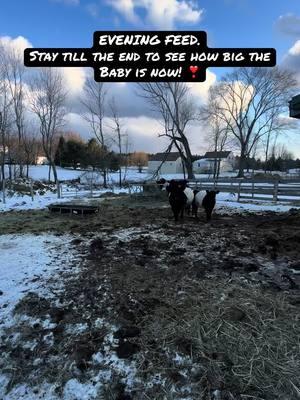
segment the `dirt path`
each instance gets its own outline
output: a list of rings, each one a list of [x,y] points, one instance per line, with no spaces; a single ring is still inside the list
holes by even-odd
[[[18,213],[17,226],[14,212],[1,217],[0,232],[6,227],[9,232],[20,229],[38,233],[47,230],[59,233],[71,232],[77,235],[74,243],[84,259],[79,274],[65,282],[65,291],[59,293],[56,303],[29,294],[19,304],[15,313],[25,313],[42,321],[49,319],[52,325],[46,329],[39,326],[15,326],[7,333],[1,349],[14,372],[10,387],[29,380],[36,387],[44,381],[51,382],[55,385],[58,398],[67,398],[66,388],[74,378],[92,392],[89,398],[118,399],[209,399],[214,400],[237,399],[296,399],[300,381],[299,335],[300,279],[300,213],[292,212],[284,214],[264,213],[260,215],[215,215],[210,225],[187,217],[183,223],[174,223],[168,207],[158,207],[150,202],[128,204],[126,200],[104,203],[100,215],[86,218],[51,215],[45,212]],[[37,340],[37,346],[31,351],[22,344],[24,328],[27,336]],[[17,344],[11,340],[18,332],[21,336]],[[49,342],[41,339],[48,335],[52,337]]]

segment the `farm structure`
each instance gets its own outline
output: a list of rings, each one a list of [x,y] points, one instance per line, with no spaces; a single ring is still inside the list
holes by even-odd
[[[168,153],[158,153],[150,157],[148,163],[148,173],[151,174],[155,173],[157,170],[161,174],[172,174],[183,173],[183,166],[181,158],[179,152],[172,152]]]
[[[213,152],[206,152],[204,156],[201,157],[193,162],[193,169],[194,173],[212,173],[215,169],[221,172],[228,172],[233,171],[234,167],[235,157],[231,151],[215,151],[217,152],[211,151]]]

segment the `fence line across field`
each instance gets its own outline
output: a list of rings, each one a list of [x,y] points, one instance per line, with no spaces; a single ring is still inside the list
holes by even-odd
[[[237,196],[237,201],[243,200],[255,200],[284,201],[300,203],[300,180],[272,180],[252,179],[222,178],[218,181],[206,178],[199,180],[200,179],[189,180],[189,185],[192,189],[205,190],[215,189],[227,193],[235,193]],[[100,196],[104,190],[103,186],[91,184],[84,189],[76,187],[69,187],[62,182],[57,182],[57,198],[83,198],[81,197],[91,198]],[[122,187],[127,189],[129,194],[133,196],[138,194],[157,193],[161,190],[155,181],[145,181],[143,182],[128,182]],[[6,192],[10,187],[10,183],[4,180],[1,182],[2,196],[2,200],[5,205],[6,199]],[[31,198],[34,199],[33,183],[31,180],[28,187]],[[114,193],[116,188],[112,185],[108,190]]]
[[[192,189],[203,190],[210,190],[215,189],[221,192],[237,194],[237,202],[243,199],[254,200],[267,200],[276,202],[279,201],[300,202],[300,181],[291,183],[273,181],[251,180],[227,180],[227,182],[221,181],[210,181],[206,180],[191,180],[187,183]],[[140,183],[136,182],[129,185],[136,188],[132,193],[157,191],[159,188],[156,182]],[[141,190],[136,190],[138,186]]]

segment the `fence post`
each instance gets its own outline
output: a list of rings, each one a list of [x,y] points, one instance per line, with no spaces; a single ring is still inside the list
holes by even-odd
[[[33,187],[32,180],[30,180],[30,192],[32,200],[33,202],[34,200]]]
[[[57,190],[57,197],[58,199],[61,198],[60,191],[60,184],[58,180],[57,180],[56,184]]]
[[[241,186],[241,182],[240,180],[238,187],[238,198],[237,200],[239,203],[240,199]]]
[[[278,198],[278,181],[274,182],[274,188],[273,197],[273,201],[277,202]]]
[[[252,200],[254,197],[254,180],[252,180]]]
[[[129,182],[128,186],[129,192],[130,197],[131,195],[131,185]]]
[[[6,187],[5,182],[5,178],[3,178],[2,185],[3,199],[3,204],[6,204],[6,198],[5,193]]]

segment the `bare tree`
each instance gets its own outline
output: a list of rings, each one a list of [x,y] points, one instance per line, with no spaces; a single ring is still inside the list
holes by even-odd
[[[216,115],[224,124],[228,125],[230,132],[239,144],[240,154],[240,161],[238,177],[244,177],[244,169],[247,160],[257,142],[269,133],[278,131],[278,127],[279,121],[278,117],[286,108],[292,91],[296,84],[294,77],[292,72],[275,67],[271,69],[261,68],[240,68],[229,74],[218,84],[210,88],[210,96],[214,103],[214,107],[210,109],[206,106],[201,110],[208,115]]]
[[[63,125],[66,112],[65,103],[67,93],[64,88],[62,77],[59,71],[53,68],[41,68],[31,83],[31,107],[32,111],[37,117],[39,121],[39,128],[42,139],[42,147],[49,164],[52,169],[55,183],[57,180],[57,173],[54,159],[55,157],[55,140],[59,130]],[[50,168],[49,170],[49,181],[50,179]]]
[[[123,155],[123,139],[125,135],[123,134],[122,133],[122,126],[119,115],[119,111],[115,101],[115,98],[111,98],[110,105],[111,117],[113,125],[112,129],[114,133],[112,137],[112,141],[116,146],[118,150],[120,166],[119,167],[119,186],[121,189],[122,185],[122,175],[121,162]]]
[[[9,85],[6,76],[5,66],[3,63],[3,48],[0,47],[0,145],[1,167],[1,173],[2,179],[5,179],[5,163],[6,155],[8,151],[10,130],[12,123],[12,113],[11,111],[12,101],[9,94]]]
[[[213,151],[217,154],[217,153],[225,150],[226,146],[230,144],[229,135],[229,129],[228,125],[221,120],[217,114],[212,114],[210,111],[207,115],[203,113],[201,120],[206,123],[207,129],[208,130],[207,139],[210,144]],[[213,173],[213,178],[218,179],[220,173],[220,169],[221,159],[216,157],[214,158]],[[210,110],[215,106],[213,100],[210,96],[207,105],[207,109]],[[231,143],[232,148],[233,143]]]
[[[23,145],[25,157],[24,162],[25,162],[26,170],[26,178],[30,177],[29,176],[29,166],[35,164],[37,160],[40,147],[40,143],[37,137],[38,135],[36,131],[36,127],[31,124],[26,124],[24,128]]]
[[[188,138],[187,137],[187,128],[189,123],[195,119],[196,115],[192,100],[189,94],[189,89],[185,83],[178,82],[174,83],[169,82],[167,83],[147,83],[139,84],[139,95],[145,98],[151,105],[154,111],[158,113],[162,119],[164,124],[165,132],[160,135],[168,138],[172,144],[174,144],[180,154],[183,163],[188,175],[189,180],[190,179],[194,178],[192,155]]]
[[[89,77],[85,82],[84,89],[84,93],[81,102],[83,106],[84,110],[82,113],[82,117],[87,121],[95,137],[103,150],[103,156],[105,159],[105,154],[107,154],[108,147],[108,139],[104,132],[104,124],[103,124],[105,108],[106,98],[106,94],[107,94],[104,83],[100,83],[96,82],[93,78]],[[101,163],[101,172],[103,176],[104,183],[104,187],[108,186],[107,185],[107,180],[108,160],[103,159]]]
[[[23,148],[24,123],[25,119],[25,85],[24,81],[25,69],[23,61],[23,55],[19,50],[5,46],[0,42],[1,51],[0,51],[5,73],[5,78],[7,82],[9,89],[11,99],[14,118],[14,122],[18,140],[18,150],[16,154],[17,159],[15,161],[19,164],[20,172],[20,176],[23,176],[24,153]]]

